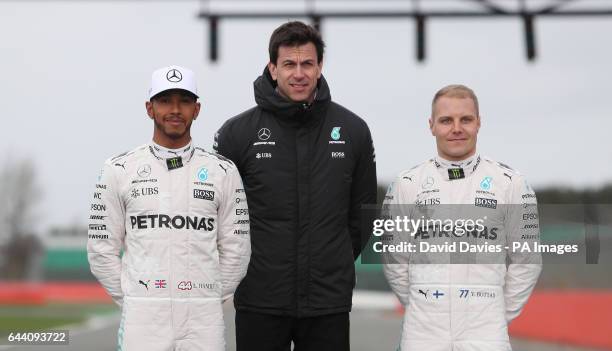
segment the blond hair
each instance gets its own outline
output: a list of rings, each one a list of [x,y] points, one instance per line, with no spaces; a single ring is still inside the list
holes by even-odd
[[[473,100],[475,107],[476,111],[476,115],[479,116],[479,106],[478,99],[473,90],[468,87],[464,85],[458,84],[452,84],[454,85],[449,85],[442,88],[436,93],[432,101],[432,115],[433,117],[435,104],[440,97],[459,98],[469,98]]]

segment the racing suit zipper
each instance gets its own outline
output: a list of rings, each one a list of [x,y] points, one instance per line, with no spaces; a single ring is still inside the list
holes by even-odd
[[[173,337],[173,347],[176,342],[176,335],[174,319],[174,298],[173,287],[176,286],[175,282],[174,271],[171,257],[173,257],[172,242],[168,240],[169,250],[169,256],[168,254],[170,281],[172,285],[170,292],[170,319]],[[169,194],[170,194],[169,199],[170,203],[172,200],[172,192],[173,184],[171,174],[169,170],[165,168],[166,172],[168,188]]]

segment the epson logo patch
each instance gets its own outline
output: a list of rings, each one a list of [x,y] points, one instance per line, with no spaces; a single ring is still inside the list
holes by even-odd
[[[102,204],[91,204],[91,210],[94,211],[106,211],[106,206]]]
[[[241,215],[247,215],[249,214],[248,209],[240,209],[240,208],[235,210],[236,215],[240,216]]]
[[[488,208],[495,209],[496,209],[497,205],[497,200],[493,199],[481,198],[475,198],[475,206]]]
[[[529,220],[534,220],[538,219],[538,214],[536,213],[524,213],[522,216],[522,218],[524,221]]]
[[[343,152],[331,152],[331,157],[336,159],[340,159],[341,157],[341,159],[345,158],[345,153]]]
[[[194,190],[193,194],[194,198],[207,200],[212,201],[214,201],[214,191],[208,190],[194,189]]]

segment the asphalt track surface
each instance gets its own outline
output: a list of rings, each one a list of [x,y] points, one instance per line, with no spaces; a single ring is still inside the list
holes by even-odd
[[[392,311],[366,310],[355,309],[351,314],[351,350],[356,351],[395,351],[400,337],[401,316]],[[74,351],[112,351],[116,350],[117,331],[119,323],[119,313],[104,318],[90,321],[88,325],[70,328],[70,344],[61,346],[20,346],[14,347],[0,346],[0,350],[25,351],[57,350]],[[553,344],[542,343],[524,340],[512,339],[513,351],[596,351],[592,349],[579,348]],[[235,351],[233,320],[234,316],[232,304],[227,302],[225,310],[227,351]]]

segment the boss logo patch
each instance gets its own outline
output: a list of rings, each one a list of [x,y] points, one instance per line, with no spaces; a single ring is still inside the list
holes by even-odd
[[[208,190],[194,189],[194,193],[193,194],[194,198],[212,201],[214,201],[214,191]]]
[[[475,198],[475,206],[488,208],[495,209],[496,209],[497,205],[497,200],[493,199],[481,198]]]

